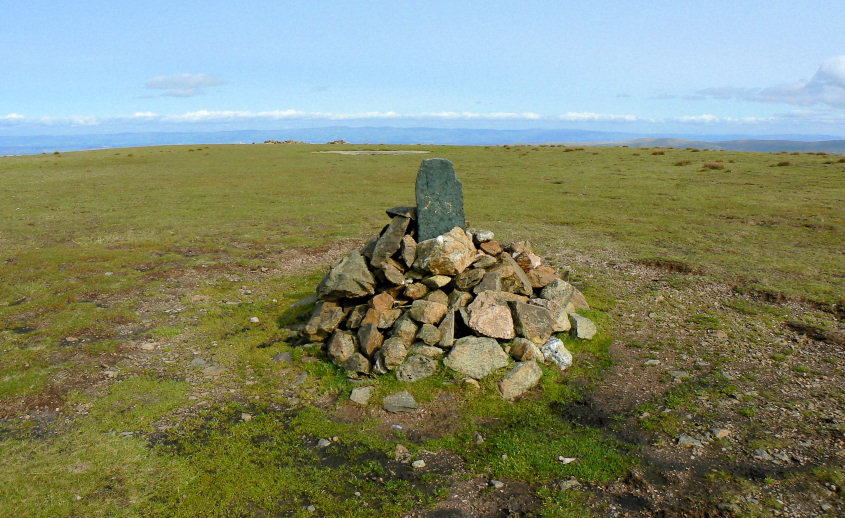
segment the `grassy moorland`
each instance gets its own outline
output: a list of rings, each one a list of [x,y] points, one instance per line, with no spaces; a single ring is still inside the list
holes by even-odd
[[[493,516],[500,511],[551,516],[641,514],[687,510],[751,516],[839,514],[843,509],[843,319],[845,297],[845,159],[831,155],[539,146],[467,147],[405,146],[430,155],[345,155],[314,153],[339,146],[233,145],[139,148],[0,158],[0,459],[0,514],[28,516],[392,515]],[[311,293],[328,265],[383,227],[386,207],[413,203],[414,177],[422,156],[449,158],[462,180],[470,225],[493,230],[501,241],[527,238],[552,265],[568,269],[591,303],[602,334],[590,343],[566,339],[577,365],[563,374],[547,369],[543,386],[516,403],[501,402],[490,379],[477,392],[445,373],[408,387],[387,377],[374,380],[378,392],[364,409],[347,401],[355,380],[287,343],[286,324],[308,309],[289,306]],[[423,403],[421,412],[407,417],[383,413],[379,396],[407,387]],[[421,471],[393,458],[397,443],[427,463]],[[273,361],[282,350],[292,352],[292,362]],[[320,438],[334,439],[328,448],[315,447]],[[346,149],[389,149],[383,146],[342,146]],[[573,476],[580,486],[560,489]],[[579,459],[564,466],[558,456]]]

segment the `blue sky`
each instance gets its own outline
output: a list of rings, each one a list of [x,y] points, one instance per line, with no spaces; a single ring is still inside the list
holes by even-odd
[[[498,128],[573,128],[655,133],[718,134],[815,134],[845,136],[845,1],[810,2],[744,1],[670,2],[319,2],[147,2],[3,2],[0,36],[0,135],[239,129],[340,124]]]

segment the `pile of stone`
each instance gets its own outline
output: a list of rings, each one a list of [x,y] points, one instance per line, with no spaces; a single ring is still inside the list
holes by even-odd
[[[328,357],[353,375],[394,373],[398,380],[413,381],[435,374],[442,365],[472,379],[481,379],[509,365],[509,354],[517,363],[498,384],[503,397],[513,399],[538,383],[543,373],[537,363],[552,362],[562,369],[571,365],[572,357],[554,333],[569,333],[578,338],[591,339],[597,330],[592,322],[577,311],[589,308],[584,296],[523,242],[501,246],[489,230],[466,231],[461,184],[449,160],[431,159],[422,161],[416,184],[416,207],[397,207],[386,210],[391,222],[361,250],[351,252],[330,270],[317,288],[316,308],[301,333],[306,341],[323,343]]]
[[[282,141],[271,139],[264,141],[264,144],[305,144],[305,142],[304,141],[300,141],[289,139]]]

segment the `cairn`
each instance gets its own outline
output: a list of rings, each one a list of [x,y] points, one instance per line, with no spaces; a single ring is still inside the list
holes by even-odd
[[[472,379],[481,379],[509,365],[509,355],[518,363],[499,382],[499,390],[504,398],[512,400],[537,384],[543,375],[538,363],[552,362],[563,370],[572,364],[572,355],[553,333],[570,333],[577,338],[591,339],[596,332],[595,325],[577,311],[590,308],[581,292],[564,279],[523,241],[503,246],[496,241],[491,230],[467,230],[464,215],[462,185],[448,159],[424,159],[416,181],[416,207],[402,206],[386,210],[391,222],[361,250],[352,251],[335,264],[317,287],[317,303],[301,334],[304,340],[321,343],[331,361],[347,370],[351,376],[394,373],[398,380],[415,381],[435,374],[442,365]]]

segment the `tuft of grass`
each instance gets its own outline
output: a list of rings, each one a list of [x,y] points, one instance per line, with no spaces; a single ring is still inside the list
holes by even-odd
[[[718,317],[711,314],[697,314],[692,316],[689,320],[692,323],[697,327],[701,329],[708,329],[713,330],[721,328],[721,324]]]
[[[758,408],[753,406],[746,406],[740,407],[737,411],[737,413],[748,418],[752,418],[758,414]]]
[[[703,169],[710,170],[722,170],[726,167],[723,162],[715,161],[709,161],[702,164]]]

